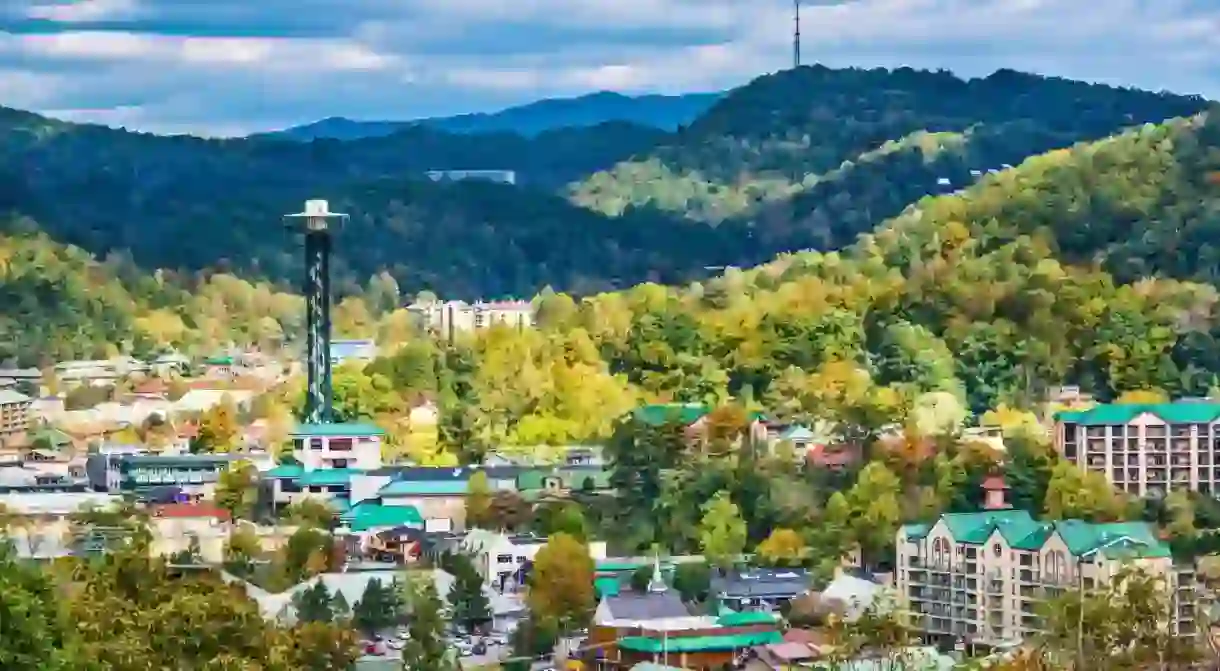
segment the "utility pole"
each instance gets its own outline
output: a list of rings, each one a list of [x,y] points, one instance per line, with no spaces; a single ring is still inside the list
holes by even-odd
[[[794,31],[793,48],[794,68],[799,68],[801,64],[801,44],[800,21],[800,0],[794,0]]]

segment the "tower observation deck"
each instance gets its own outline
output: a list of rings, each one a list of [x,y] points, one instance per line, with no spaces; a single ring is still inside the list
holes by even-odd
[[[304,235],[305,275],[303,286],[307,314],[306,353],[307,384],[304,422],[311,424],[323,424],[332,422],[332,375],[329,351],[331,331],[331,301],[330,262],[333,230],[346,221],[348,215],[329,211],[327,200],[307,200],[302,212],[286,215],[286,224],[291,229]]]

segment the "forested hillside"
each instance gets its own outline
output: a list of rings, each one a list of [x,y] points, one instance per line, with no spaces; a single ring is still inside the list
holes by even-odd
[[[1220,118],[1187,120],[1137,129],[1116,138],[1034,158],[958,194],[929,198],[842,252],[786,254],[770,264],[677,289],[648,284],[575,302],[561,294],[541,297],[541,332],[496,332],[461,347],[466,354],[448,357],[466,386],[447,397],[450,430],[494,444],[505,440],[526,445],[603,438],[612,415],[642,398],[699,401],[742,397],[781,417],[832,422],[872,436],[884,425],[914,418],[921,393],[946,390],[977,415],[998,408],[1031,408],[1051,385],[1076,384],[1106,400],[1131,390],[1156,390],[1173,396],[1206,394],[1220,383],[1220,315],[1205,238],[1214,240],[1220,186],[1212,185],[1220,165]],[[419,359],[441,360],[418,347],[386,373],[410,393],[442,384]],[[583,388],[604,390],[591,396],[576,392],[567,371],[579,361]]]
[[[230,343],[275,345],[303,327],[303,302],[294,295],[281,293],[264,284],[252,284],[232,276],[216,275],[205,278],[178,277],[166,272],[147,273],[135,267],[128,258],[117,254],[100,261],[81,249],[55,243],[42,234],[30,231],[31,222],[18,222],[10,227],[24,232],[0,235],[0,362],[16,358],[22,365],[40,365],[77,357],[108,357],[124,351],[145,355],[166,344],[204,351]]]
[[[842,243],[844,235],[826,234],[829,228],[863,232],[897,212],[915,197],[943,191],[942,177],[955,189],[973,182],[972,170],[984,172],[1044,151],[1110,135],[1124,127],[1198,113],[1206,103],[1198,97],[1145,92],[1001,70],[983,79],[962,80],[946,72],[927,72],[908,69],[834,70],[815,65],[768,75],[730,93],[670,142],[572,186],[573,201],[613,215],[630,206],[647,206],[710,222],[736,217],[751,220],[763,229],[795,227],[806,232],[805,245],[827,238]],[[795,197],[793,204],[766,204]]]

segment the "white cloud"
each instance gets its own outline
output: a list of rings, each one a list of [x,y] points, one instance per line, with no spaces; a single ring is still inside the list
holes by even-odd
[[[0,91],[8,105],[148,129],[219,133],[280,127],[335,114],[363,118],[399,118],[493,108],[545,96],[576,94],[596,89],[675,92],[726,88],[789,65],[791,56],[791,0],[298,0],[100,0],[50,3],[25,0],[23,15],[42,20],[0,35]],[[802,15],[804,61],[837,66],[901,66],[950,69],[968,76],[984,75],[1000,67],[1220,97],[1220,72],[1213,57],[1220,45],[1220,3],[1215,0],[1106,0],[1104,6],[1079,0],[806,0]]]

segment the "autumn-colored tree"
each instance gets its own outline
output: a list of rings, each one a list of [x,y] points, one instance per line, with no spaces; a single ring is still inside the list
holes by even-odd
[[[1062,461],[1054,466],[1046,493],[1045,510],[1046,516],[1052,519],[1082,519],[1099,522],[1120,520],[1125,515],[1125,502],[1114,490],[1102,474],[1082,469],[1070,462]]]
[[[1169,396],[1164,391],[1157,389],[1139,389],[1125,391],[1116,398],[1114,402],[1120,404],[1154,404],[1169,402]]]
[[[738,506],[731,500],[728,491],[720,491],[702,507],[703,516],[699,526],[699,538],[704,555],[710,563],[723,571],[728,570],[737,561],[745,547],[747,540],[746,522],[742,519]]]
[[[493,493],[485,471],[476,471],[469,479],[467,485],[467,494],[465,498],[465,524],[467,528],[487,528],[493,521],[492,511]]]
[[[791,529],[777,528],[756,548],[756,556],[768,566],[798,566],[809,556],[809,550],[800,534]]]
[[[214,500],[218,506],[228,511],[233,519],[243,518],[247,519],[251,517],[258,496],[257,492],[256,469],[249,461],[241,460],[232,463],[219,475],[214,496]]]
[[[240,429],[238,422],[238,409],[231,396],[225,394],[217,404],[203,414],[200,420],[198,434],[191,440],[191,451],[196,453],[205,452],[221,453],[229,451],[235,447]]]
[[[567,632],[585,626],[596,604],[593,586],[594,562],[585,544],[566,534],[560,533],[552,536],[536,555],[530,576],[526,602],[532,618],[549,619],[558,623],[562,631]]]

